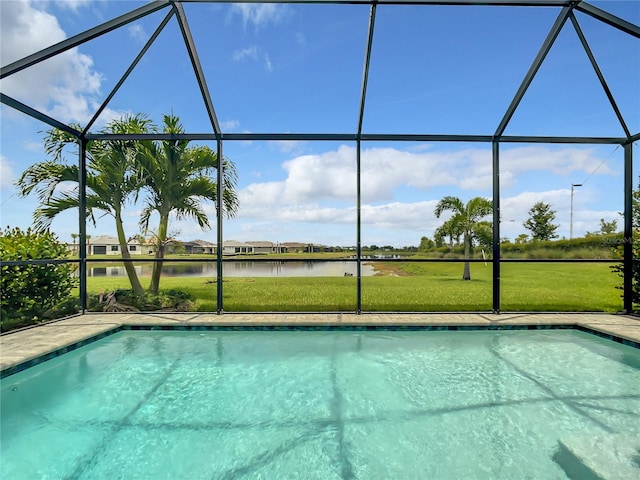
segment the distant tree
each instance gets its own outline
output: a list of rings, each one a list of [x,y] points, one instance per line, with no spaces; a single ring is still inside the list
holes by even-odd
[[[419,251],[427,251],[433,248],[435,245],[434,241],[425,236],[424,235],[421,239],[420,244],[418,248]]]
[[[585,236],[589,237],[612,234],[616,232],[617,228],[617,222],[615,219],[610,222],[606,222],[602,217],[600,220],[600,230],[593,232],[587,232]]]
[[[169,246],[169,247],[171,251],[170,253],[172,253],[176,255],[182,255],[186,253],[186,249],[184,243],[178,240],[173,237],[169,237],[172,238],[166,242],[164,246]],[[157,243],[154,244],[157,245]]]
[[[451,196],[446,196],[437,203],[434,213],[438,219],[446,211],[450,211],[453,215],[448,221],[451,225],[451,230],[455,228],[460,230],[463,237],[464,249],[464,256],[465,260],[469,260],[471,247],[474,240],[485,237],[487,229],[491,227],[491,223],[481,220],[493,211],[493,205],[492,201],[482,197],[477,197],[470,199],[465,205],[459,198]],[[464,261],[463,280],[470,280],[470,262]]]
[[[559,226],[559,225],[551,223],[555,220],[555,211],[551,209],[550,205],[543,202],[536,202],[529,211],[530,218],[526,220],[522,225],[531,232],[533,240],[549,240],[555,238],[559,236],[555,233]]]
[[[438,246],[443,246],[445,238],[449,237],[449,249],[460,245],[460,240],[463,235],[463,224],[459,222],[456,219],[452,218],[443,223],[434,233],[434,240]]]
[[[523,233],[523,234],[518,235],[515,239],[515,243],[518,244],[526,243],[527,242],[529,237],[528,235]]]
[[[483,249],[488,250],[492,250],[493,238],[493,233],[492,222],[488,221],[480,221],[475,225],[474,239]]]
[[[603,234],[611,234],[616,232],[617,228],[617,222],[615,219],[609,222],[605,221],[605,219],[601,217],[600,222],[600,233]]]
[[[71,235],[73,242],[73,254],[78,254],[77,250],[76,249],[76,242],[79,236],[78,234],[72,233]]]

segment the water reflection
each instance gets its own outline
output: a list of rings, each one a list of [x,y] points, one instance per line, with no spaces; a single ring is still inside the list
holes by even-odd
[[[223,276],[234,277],[270,277],[335,276],[356,275],[357,266],[355,262],[338,261],[326,262],[310,262],[306,261],[286,262],[275,261],[269,262],[238,261],[234,262],[223,263]],[[177,276],[198,277],[215,277],[217,273],[216,262],[191,262],[189,263],[164,263],[161,275],[169,277]],[[90,277],[123,277],[127,275],[124,266],[88,266],[86,274]],[[139,276],[146,277],[151,275],[152,263],[138,265],[134,267]],[[374,272],[373,266],[362,263],[362,276],[372,276]]]

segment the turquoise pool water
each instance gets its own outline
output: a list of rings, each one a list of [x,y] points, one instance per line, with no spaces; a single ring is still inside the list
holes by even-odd
[[[640,437],[640,350],[574,330],[531,331],[123,331],[1,380],[0,477],[10,479],[346,479],[481,479],[568,478],[554,458],[564,438],[597,438],[614,435]]]

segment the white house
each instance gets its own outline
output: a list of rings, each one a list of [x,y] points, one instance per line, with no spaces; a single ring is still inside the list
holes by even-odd
[[[194,244],[193,249],[192,248],[193,253],[204,254],[208,254],[212,255],[217,253],[217,244],[213,243],[203,240],[197,239],[190,243]]]
[[[279,243],[275,243],[268,241],[247,241],[246,243],[253,246],[255,254],[261,254],[282,253],[282,249]]]
[[[254,247],[250,244],[234,240],[223,241],[223,255],[230,255],[253,254],[254,252]]]
[[[101,235],[103,236],[92,237],[87,241],[88,255],[121,255],[120,243],[116,237]],[[137,255],[153,253],[153,249],[154,248],[142,245],[136,239],[132,239],[127,242],[129,252],[132,256]]]

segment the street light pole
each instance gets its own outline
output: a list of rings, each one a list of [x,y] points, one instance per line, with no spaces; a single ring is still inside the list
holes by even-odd
[[[574,188],[576,187],[580,187],[583,185],[581,184],[573,184],[572,182],[571,187],[571,196],[570,217],[570,240],[572,239],[573,233],[573,206]]]

